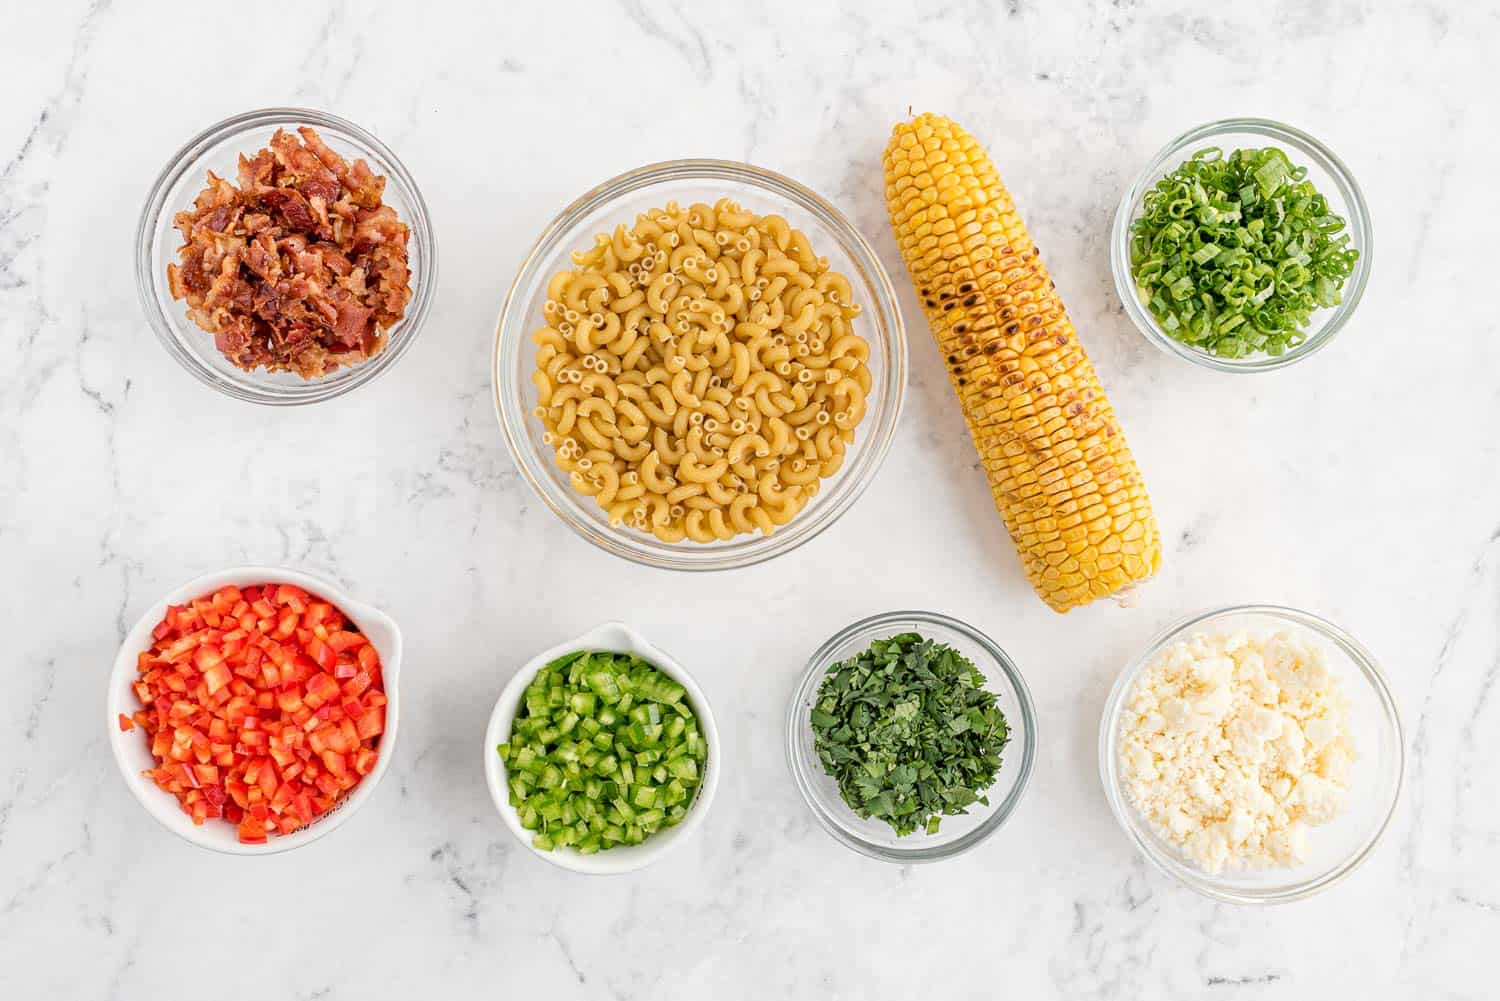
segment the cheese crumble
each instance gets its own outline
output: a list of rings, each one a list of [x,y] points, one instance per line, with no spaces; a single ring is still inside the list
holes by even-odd
[[[1171,646],[1137,679],[1123,712],[1120,762],[1127,798],[1160,837],[1205,871],[1296,865],[1306,857],[1306,826],[1330,822],[1344,810],[1355,753],[1348,727],[1349,706],[1338,677],[1329,669],[1322,648],[1286,632],[1257,637],[1242,632],[1216,636],[1199,634]]]

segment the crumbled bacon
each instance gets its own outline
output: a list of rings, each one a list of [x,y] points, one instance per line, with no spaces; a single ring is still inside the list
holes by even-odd
[[[266,149],[238,160],[237,186],[211,172],[191,211],[179,212],[174,221],[184,240],[178,262],[167,266],[172,297],[187,301],[189,317],[213,336],[219,352],[247,372],[260,367],[315,378],[376,355],[385,345],[385,331],[400,320],[412,296],[407,254],[409,229],[382,200],[385,178],[374,174],[363,159],[349,163],[331,149],[312,128],[302,127],[298,137],[279,129]]]

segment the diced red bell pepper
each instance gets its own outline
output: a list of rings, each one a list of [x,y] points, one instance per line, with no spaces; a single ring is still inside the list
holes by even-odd
[[[355,725],[358,737],[363,741],[372,741],[383,733],[385,728],[385,710],[383,706],[371,707],[358,718]]]
[[[253,817],[247,815],[241,821],[238,828],[238,838],[241,843],[254,844],[264,843],[268,840],[263,820],[257,820]]]
[[[356,753],[354,759],[355,771],[362,776],[369,774],[373,769],[378,757],[378,753],[375,749],[368,747],[362,747]]]
[[[275,599],[276,603],[294,609],[299,615],[306,609],[309,598],[308,593],[301,588],[290,584],[281,584],[277,587]]]
[[[230,683],[234,673],[229,665],[218,661],[204,671],[203,680],[209,695],[214,695]],[[209,648],[200,648],[200,653]]]
[[[333,677],[327,674],[319,673],[308,680],[304,697],[305,704],[315,709],[324,703],[337,698],[340,693],[339,685]]]
[[[351,697],[357,697],[361,695],[371,686],[373,679],[367,671],[362,668],[344,683],[342,689],[345,695]]]
[[[338,660],[336,652],[327,644],[320,639],[312,638],[306,647],[308,654],[318,665],[321,670],[332,674],[337,666]]]
[[[133,691],[142,708],[132,716],[119,713],[117,722],[123,733],[142,727],[157,766],[146,773],[173,796],[196,825],[221,817],[238,827],[241,841],[263,843],[270,832],[291,833],[332,808],[340,797],[376,767],[387,699],[383,691],[378,653],[336,607],[291,584],[230,587],[168,609],[152,633],[152,646],[139,654]]]
[[[221,588],[212,595],[211,602],[214,609],[221,614],[229,614],[242,599],[242,593],[236,585],[228,585]]]
[[[363,634],[352,630],[340,630],[329,633],[326,641],[336,652],[341,653],[366,645],[368,641]]]

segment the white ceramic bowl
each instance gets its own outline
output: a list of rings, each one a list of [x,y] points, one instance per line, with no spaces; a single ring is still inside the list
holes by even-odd
[[[402,655],[402,636],[395,622],[383,612],[356,600],[331,583],[304,573],[282,568],[250,566],[230,569],[198,577],[174,589],[147,609],[127,634],[115,660],[108,691],[107,730],[113,754],[128,787],[147,812],[171,832],[200,847],[235,855],[268,855],[288,851],[319,839],[347,821],[371,796],[392,760],[400,718],[398,686]],[[141,708],[131,687],[137,677],[137,655],[149,646],[152,630],[162,620],[169,604],[181,604],[230,584],[242,587],[268,583],[290,583],[333,603],[363,632],[380,655],[387,704],[385,730],[380,739],[377,766],[330,811],[302,829],[287,835],[271,835],[264,844],[239,843],[236,826],[224,820],[211,820],[196,826],[173,795],[161,789],[142,772],[156,766],[141,728],[124,733],[118,726],[118,714],[129,716]]]
[[[587,874],[619,874],[643,868],[689,837],[704,819],[714,798],[721,768],[721,743],[712,711],[702,690],[682,665],[622,622],[607,622],[537,655],[518,670],[497,699],[486,731],[483,750],[486,781],[495,807],[514,836],[537,856],[564,869]],[[639,845],[618,846],[586,856],[567,846],[544,852],[531,844],[535,833],[523,827],[518,813],[509,801],[505,766],[495,748],[506,741],[528,685],[545,665],[558,657],[581,650],[632,654],[650,663],[686,688],[689,700],[709,749],[703,778],[687,816],[677,825],[663,829]]]

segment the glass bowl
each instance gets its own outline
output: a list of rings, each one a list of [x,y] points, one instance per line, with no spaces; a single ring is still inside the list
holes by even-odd
[[[1182,134],[1157,154],[1127,190],[1115,215],[1111,237],[1111,265],[1117,291],[1126,311],[1142,334],[1160,349],[1220,372],[1250,373],[1270,371],[1292,365],[1325,347],[1351,318],[1364,293],[1372,263],[1372,237],[1369,211],[1359,187],[1343,162],[1318,140],[1296,128],[1265,119],[1237,118],[1211,122]],[[1145,194],[1164,176],[1200,150],[1214,146],[1226,150],[1274,145],[1285,149],[1294,164],[1307,167],[1308,178],[1327,199],[1330,209],[1345,219],[1351,246],[1359,251],[1359,260],[1343,286],[1341,303],[1335,307],[1318,310],[1312,315],[1305,342],[1279,356],[1260,354],[1242,358],[1223,358],[1169,336],[1139,296],[1130,270],[1130,226],[1141,211]]]
[[[413,178],[391,150],[364,129],[344,119],[309,109],[279,107],[250,111],[222,121],[194,137],[173,156],[152,186],[137,227],[137,286],[148,320],[165,349],[200,381],[232,397],[265,405],[292,405],[314,403],[336,397],[370,381],[393,366],[414,341],[429,311],[436,289],[436,249],[427,209]],[[308,380],[290,372],[244,371],[227,361],[215,346],[213,337],[188,318],[186,303],[171,298],[166,267],[176,261],[181,238],[174,226],[174,215],[192,205],[210,169],[223,178],[236,178],[238,154],[250,155],[267,146],[276,129],[303,126],[314,127],[331,148],[346,158],[364,158],[376,174],[386,177],[384,200],[412,230],[407,250],[413,296],[401,320],[386,331],[386,348],[368,361],[340,368],[326,377]]]
[[[721,570],[758,563],[799,547],[829,526],[850,507],[870,483],[890,445],[901,407],[907,372],[907,341],[891,281],[870,245],[834,207],[808,188],[776,173],[738,162],[699,159],[671,161],[645,166],[605,182],[571,204],[548,226],[526,259],[499,312],[494,349],[494,396],[499,423],[522,475],[544,502],[580,535],[606,551],[645,565],[680,570]],[[593,235],[633,221],[636,215],[674,200],[684,205],[730,197],[747,209],[763,214],[778,213],[807,234],[815,252],[828,258],[830,268],[849,277],[862,311],[853,326],[870,344],[869,366],[873,380],[866,413],[842,467],[791,521],[770,536],[747,535],[712,543],[665,543],[650,535],[611,527],[606,513],[589,497],[575,492],[543,439],[545,428],[531,412],[535,403],[533,331],[544,325],[542,310],[550,277],[571,266],[570,253],[593,246]]]
[[[790,700],[787,719],[787,754],[794,781],[821,826],[849,848],[875,859],[900,864],[931,862],[949,858],[971,849],[997,831],[1013,813],[1029,783],[1036,756],[1037,717],[1031,694],[1014,661],[987,636],[968,624],[934,612],[895,611],[860,620],[835,634],[814,653]],[[885,822],[858,817],[841,797],[836,781],[825,772],[816,752],[810,714],[828,666],[867,650],[871,642],[911,631],[955,648],[982,672],[1012,730],[995,783],[985,792],[990,805],[973,804],[966,815],[944,816],[937,834],[917,832],[900,838]]]
[[[1155,866],[1199,893],[1230,903],[1267,904],[1297,900],[1323,891],[1346,877],[1368,857],[1387,828],[1398,800],[1404,772],[1404,742],[1398,710],[1385,676],[1369,652],[1347,633],[1317,616],[1291,608],[1269,605],[1240,605],[1196,613],[1166,628],[1119,676],[1105,704],[1098,740],[1099,770],[1112,813],[1133,843]],[[1340,679],[1350,703],[1350,728],[1357,756],[1345,812],[1330,823],[1307,830],[1307,859],[1293,868],[1225,870],[1213,875],[1199,868],[1152,830],[1128,800],[1118,765],[1121,721],[1125,704],[1138,676],[1170,645],[1195,633],[1231,632],[1238,630],[1259,634],[1288,631],[1325,649],[1329,669]]]

